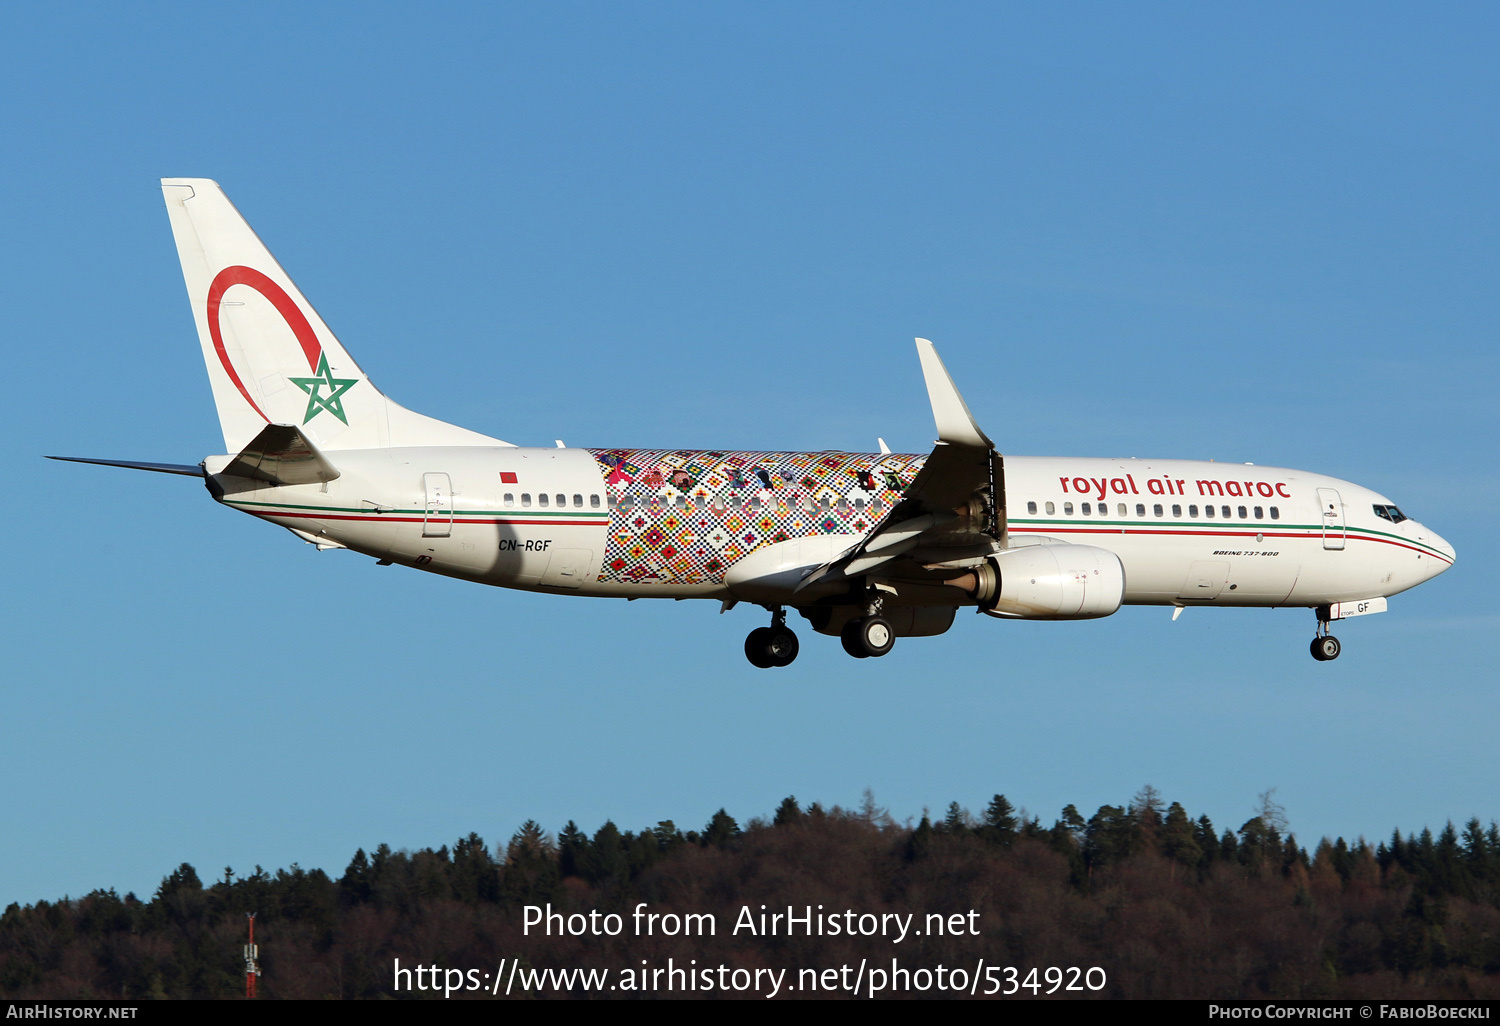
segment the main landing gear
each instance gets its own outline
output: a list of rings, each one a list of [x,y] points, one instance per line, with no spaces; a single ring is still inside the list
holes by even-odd
[[[895,639],[895,633],[892,623],[881,615],[883,596],[872,587],[866,609],[866,616],[850,619],[841,630],[841,642],[846,652],[856,658],[879,657],[891,652]]]
[[[841,630],[841,641],[846,652],[856,658],[862,658],[883,656],[891,650],[894,644],[895,636],[891,623],[882,616],[876,615],[849,620]]]
[[[1317,608],[1318,623],[1317,634],[1311,643],[1310,648],[1313,658],[1319,661],[1330,661],[1336,659],[1341,651],[1340,641],[1329,633],[1328,607],[1324,606]]]
[[[779,606],[772,609],[773,621],[771,627],[760,627],[750,632],[745,641],[745,654],[750,663],[759,668],[783,667],[791,664],[798,657],[799,643],[796,635],[786,626],[784,610]]]

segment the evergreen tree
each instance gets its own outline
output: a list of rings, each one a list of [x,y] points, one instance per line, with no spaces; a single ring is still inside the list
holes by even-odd
[[[906,855],[906,860],[911,863],[925,856],[931,847],[934,830],[928,816],[924,814],[918,827],[912,833],[908,840]]]
[[[725,809],[721,808],[713,816],[704,831],[702,842],[705,846],[723,847],[739,836],[740,830],[734,818],[729,815]]]
[[[1073,835],[1075,843],[1081,847],[1087,827],[1087,822],[1072,803],[1063,808],[1060,822]]]
[[[533,862],[550,859],[556,855],[556,846],[549,834],[534,820],[528,819],[512,836],[507,845],[504,857],[505,864],[514,864],[520,861]]]
[[[371,896],[370,867],[369,860],[361,847],[356,852],[339,883],[340,902],[346,906],[368,903]]]
[[[1199,818],[1194,827],[1194,840],[1201,850],[1199,864],[1200,870],[1205,870],[1219,858],[1220,850],[1217,833],[1208,816],[1204,815]]]
[[[1121,862],[1133,852],[1136,838],[1133,820],[1125,809],[1107,805],[1101,807],[1087,824],[1084,848],[1084,857],[1090,876],[1096,868]]]
[[[584,857],[581,861],[581,876],[590,883],[623,885],[629,881],[629,865],[624,840],[615,824],[607,820],[596,833],[588,846]]]
[[[455,898],[461,902],[472,905],[499,901],[499,876],[498,869],[485,843],[477,833],[472,833],[455,843],[450,874],[450,885]]]
[[[1202,858],[1204,852],[1197,841],[1194,824],[1180,803],[1174,801],[1168,810],[1161,834],[1163,854],[1175,863],[1188,867],[1196,867]]]
[[[683,835],[672,820],[664,820],[659,822],[652,832],[654,836],[659,850],[664,854],[673,850],[686,842]]]
[[[1008,848],[1014,843],[1017,833],[1017,819],[1014,808],[1003,794],[996,794],[986,808],[984,816],[984,824],[980,832],[984,840],[1003,848]]]
[[[1146,783],[1133,798],[1129,807],[1129,813],[1137,826],[1143,841],[1148,844],[1155,844],[1158,832],[1162,824],[1164,804],[1159,791],[1152,785]]]
[[[1238,847],[1235,834],[1226,828],[1220,841],[1219,848],[1219,859],[1227,863],[1234,863],[1238,861]]]
[[[561,874],[565,877],[581,875],[581,865],[586,855],[589,842],[587,836],[579,829],[574,821],[570,819],[558,837],[559,859],[559,867]]]
[[[773,825],[778,827],[798,825],[802,820],[804,815],[794,796],[789,796],[781,802],[774,816]]]

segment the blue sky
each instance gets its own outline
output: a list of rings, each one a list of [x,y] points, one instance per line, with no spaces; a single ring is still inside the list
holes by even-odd
[[[8,505],[0,746],[0,905],[112,887],[147,894],[184,859],[206,875],[299,863],[339,873],[356,847],[441,845],[471,831],[501,842],[522,822],[701,826],[720,805],[742,819],[771,813],[784,795],[854,806],[867,786],[899,820],[1004,793],[1048,822],[1070,801],[1088,813],[1150,784],[1221,826],[1238,827],[1272,786],[1303,842],[1497,817],[1496,435],[1500,17],[1493,6],[892,5],[10,5],[0,15],[0,296],[7,322],[3,463],[19,497]],[[286,533],[216,506],[191,480],[44,462],[48,452],[193,463],[222,444],[156,179],[215,177],[380,387],[409,407],[523,444],[725,447],[926,451],[934,431],[910,338],[932,337],[984,428],[1006,453],[1201,458],[1303,467],[1378,488],[1457,546],[1458,566],[1375,616],[1341,625],[1342,658],[1314,663],[1310,612],[1128,609],[1090,624],[1018,624],[962,615],[946,637],[903,641],[887,659],[856,661],[810,630],[791,670],[756,672],[740,651],[760,612],[708,604],[571,600],[482,588],[307,547]]]

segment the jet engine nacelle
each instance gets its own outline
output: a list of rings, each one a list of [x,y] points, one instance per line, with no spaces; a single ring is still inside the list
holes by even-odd
[[[1012,548],[991,557],[975,571],[973,593],[983,611],[995,617],[1051,620],[1096,618],[1110,615],[1119,609],[1124,595],[1125,577],[1122,563],[1113,552],[1093,546],[1066,544],[1047,544]]]

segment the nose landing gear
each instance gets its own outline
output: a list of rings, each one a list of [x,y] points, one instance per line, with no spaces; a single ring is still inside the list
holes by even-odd
[[[1314,638],[1311,644],[1311,654],[1318,661],[1330,661],[1337,658],[1341,651],[1341,645],[1337,638],[1330,635],[1326,635]]]
[[[1330,661],[1336,659],[1341,651],[1341,643],[1329,633],[1328,606],[1317,607],[1318,624],[1317,633],[1311,644],[1310,648],[1313,658],[1319,661]]]
[[[791,664],[798,657],[799,643],[796,635],[785,625],[785,611],[778,606],[773,609],[773,621],[771,627],[761,627],[751,631],[745,642],[745,654],[750,663],[759,668],[783,667]]]

